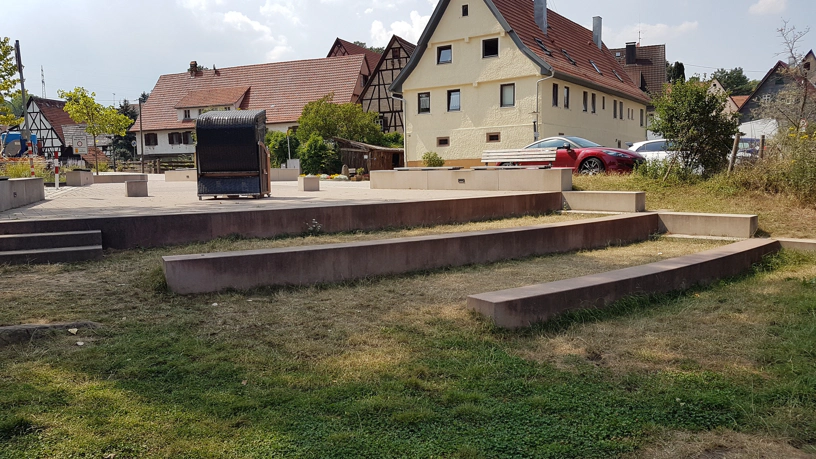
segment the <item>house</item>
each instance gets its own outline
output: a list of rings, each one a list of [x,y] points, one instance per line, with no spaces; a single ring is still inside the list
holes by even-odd
[[[341,39],[337,37],[326,57],[334,57],[352,55],[360,55],[365,56],[368,72],[363,73],[366,76],[371,75],[381,57],[381,54],[371,50]]]
[[[816,61],[812,49],[800,63],[789,64],[779,61],[769,70],[760,82],[755,90],[742,105],[739,110],[741,122],[748,123],[771,119],[775,119],[781,125],[799,124],[799,117],[812,118],[816,116]],[[803,113],[799,103],[801,95],[805,89],[813,96],[807,97],[808,102]],[[773,100],[781,102],[772,114],[763,108],[762,104],[770,104]]]
[[[87,153],[87,148],[92,141],[92,136],[85,131],[85,125],[75,122],[64,109],[65,101],[49,99],[31,96],[26,106],[26,115],[32,133],[37,135],[40,153],[49,157],[58,151],[62,160],[81,160],[81,154]],[[97,146],[104,150],[111,144],[112,136],[100,135],[97,139]]]
[[[416,48],[414,44],[394,35],[389,42],[375,67],[360,97],[360,102],[365,112],[376,112],[380,114],[379,121],[383,132],[404,132],[403,106],[401,100],[391,97],[388,88],[407,65]]]
[[[364,86],[363,77],[370,74],[365,55],[347,55],[327,58],[262,64],[216,69],[202,69],[193,60],[187,72],[160,76],[131,131],[137,134],[138,154],[142,153],[142,133],[145,157],[163,157],[195,153],[193,134],[197,117],[210,110],[266,110],[267,129],[285,132],[297,126],[297,121],[305,105],[332,93],[336,103],[357,102]]]
[[[741,107],[743,103],[747,100],[749,96],[731,96],[716,78],[713,78],[709,83],[709,92],[715,94],[721,94],[725,93],[727,95],[726,102],[724,109],[724,112],[728,114],[733,113],[737,113]]]
[[[626,43],[626,48],[615,48],[609,50],[624,70],[639,87],[653,97],[659,96],[668,82],[666,72],[666,59],[665,44],[642,46],[635,42]]]
[[[389,89],[405,101],[406,131],[406,163],[418,166],[424,152],[434,151],[446,160],[446,165],[472,166],[480,164],[481,151],[523,147],[539,138],[563,134],[579,136],[611,147],[646,139],[645,116],[650,99],[627,74],[602,42],[602,19],[595,17],[592,31],[546,8],[546,0],[440,0],[437,5],[410,61]]]

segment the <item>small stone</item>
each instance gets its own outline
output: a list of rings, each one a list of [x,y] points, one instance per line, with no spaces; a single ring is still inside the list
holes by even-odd
[[[217,307],[218,305],[218,303],[212,303],[212,305],[213,307]]]
[[[241,384],[245,386],[248,384],[248,380],[242,380]]]
[[[80,341],[76,343],[78,347],[79,346],[84,346],[85,343],[81,341]]]
[[[70,328],[72,329],[68,329],[68,332],[73,335],[76,335],[78,331],[78,329],[76,328]]]

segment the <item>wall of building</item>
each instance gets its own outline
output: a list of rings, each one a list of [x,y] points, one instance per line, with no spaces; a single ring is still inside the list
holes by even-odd
[[[146,131],[145,134],[152,133],[156,133],[158,138],[158,145],[154,146],[145,145],[144,151],[146,157],[152,156],[191,155],[195,153],[195,144],[170,145],[168,134],[172,132],[184,132],[184,130],[163,130],[161,131]],[[298,125],[295,121],[291,123],[267,124],[268,131],[273,131],[285,132],[289,129]],[[136,133],[137,149],[137,155],[141,155],[141,138],[139,132]]]

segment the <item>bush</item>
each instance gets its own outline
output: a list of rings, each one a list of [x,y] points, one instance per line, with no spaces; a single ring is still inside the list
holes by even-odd
[[[341,166],[339,156],[335,150],[327,144],[322,137],[316,134],[312,134],[306,143],[300,146],[298,153],[301,160],[301,165],[302,171],[306,174],[330,174],[334,172],[338,172]]]
[[[665,180],[674,182],[693,182],[701,178],[699,174],[695,174],[692,170],[684,166],[683,162],[677,159],[672,166],[672,157],[662,159],[655,159],[649,160],[637,166],[634,171],[634,175],[639,177],[656,180]],[[669,171],[670,165],[672,169]]]
[[[443,167],[445,163],[444,159],[443,159],[435,152],[426,152],[422,157],[423,165],[426,167]]]
[[[298,138],[294,136],[287,137],[286,133],[275,131],[270,131],[266,133],[265,142],[271,153],[271,161],[272,167],[279,167],[289,159],[290,152],[292,160],[298,158],[297,151],[300,145]]]

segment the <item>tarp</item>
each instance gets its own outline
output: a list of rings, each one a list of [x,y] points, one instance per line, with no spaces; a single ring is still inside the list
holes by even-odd
[[[752,138],[757,139],[764,135],[768,138],[775,136],[779,128],[777,121],[773,119],[762,119],[741,124],[738,128],[739,132],[743,133],[743,137]]]

